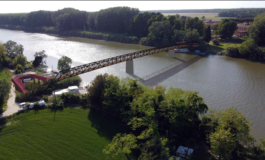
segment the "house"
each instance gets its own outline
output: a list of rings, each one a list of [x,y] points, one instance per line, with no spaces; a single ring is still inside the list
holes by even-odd
[[[238,23],[237,27],[239,28],[235,31],[234,35],[239,36],[237,37],[242,37],[247,35],[247,30],[249,27],[249,25],[239,25]]]
[[[222,20],[204,20],[203,23],[208,26],[215,25],[217,24],[218,26],[219,22],[220,24]]]

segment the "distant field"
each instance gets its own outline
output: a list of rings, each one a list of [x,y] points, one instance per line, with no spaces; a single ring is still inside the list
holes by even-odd
[[[65,108],[62,110],[53,111],[55,110],[46,109],[37,111],[32,111],[18,115],[6,122],[0,119],[0,152],[1,150],[0,159],[2,160],[6,159],[11,160],[15,159],[36,160],[45,160],[49,159],[64,160],[84,159],[91,160],[108,160],[113,159],[122,160],[126,160],[128,156],[121,155],[114,158],[110,155],[103,154],[102,151],[105,146],[109,144],[113,136],[120,132],[122,133],[126,132],[125,127],[112,120],[108,119],[97,113],[90,114],[88,109],[82,109],[78,107],[76,108]],[[6,127],[2,127],[5,123]]]
[[[161,13],[166,16],[174,15],[178,14],[182,16],[197,17],[202,18],[200,17],[205,16],[206,19],[219,20],[227,18],[227,19],[231,18],[235,18],[233,17],[218,17],[218,13]]]

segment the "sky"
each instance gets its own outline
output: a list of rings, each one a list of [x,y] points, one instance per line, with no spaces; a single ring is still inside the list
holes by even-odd
[[[260,8],[265,7],[265,1],[0,1],[0,13],[28,13],[28,12],[41,10],[54,11],[68,7],[90,12],[98,11],[102,9],[111,8],[109,7],[125,6],[134,8],[138,8],[140,11],[153,10],[160,10],[183,9],[203,9],[226,8]]]

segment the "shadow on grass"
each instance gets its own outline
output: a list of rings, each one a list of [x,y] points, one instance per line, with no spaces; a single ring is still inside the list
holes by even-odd
[[[62,107],[56,106],[58,107],[53,107],[49,110],[54,113],[54,116],[53,121],[55,121],[56,117],[56,113],[57,111],[62,112],[64,108]]]
[[[223,39],[219,41],[222,43],[235,43],[240,44],[246,40],[238,39]]]
[[[96,129],[97,129],[97,134],[102,137],[104,137],[110,140],[118,133],[130,133],[130,127],[125,124],[124,124],[118,119],[116,117],[110,116],[100,113],[102,112],[89,111],[88,118],[88,119],[91,123],[91,126]]]

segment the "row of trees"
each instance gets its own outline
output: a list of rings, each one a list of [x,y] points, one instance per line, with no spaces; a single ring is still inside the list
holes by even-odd
[[[103,153],[115,156],[119,154],[131,154],[139,159],[150,159],[159,160],[168,159],[170,154],[175,152],[172,146],[179,142],[176,136],[186,139],[194,138],[198,140],[206,139],[210,141],[213,153],[220,156],[220,158],[232,158],[246,157],[246,153],[252,153],[252,159],[264,155],[264,143],[256,146],[252,145],[255,140],[249,133],[251,124],[239,111],[234,108],[229,108],[223,111],[210,110],[208,113],[208,107],[204,102],[202,97],[198,96],[197,92],[183,90],[175,88],[169,88],[167,92],[165,87],[159,86],[152,88],[143,85],[134,79],[120,79],[112,75],[104,74],[96,77],[88,88],[88,102],[91,107],[91,111],[98,111],[107,113],[114,116],[124,123],[131,127],[131,133],[123,134],[120,133],[115,136],[110,144],[104,148]],[[245,144],[249,148],[243,148]],[[253,150],[258,151],[253,154]]]
[[[235,17],[239,18],[254,17],[264,12],[265,12],[265,9],[263,8],[247,9],[243,9],[243,8],[241,9],[231,9],[225,10],[219,13],[218,16],[221,17]]]
[[[175,43],[177,39],[177,41],[184,41],[184,37],[180,38],[176,37],[175,33],[178,31],[182,33],[188,34],[195,33],[194,28],[199,34],[199,36],[203,38],[205,34],[206,28],[203,23],[199,18],[194,18],[180,17],[179,15],[166,17],[162,14],[153,12],[152,13],[146,12],[139,14],[139,10],[135,8],[123,7],[114,7],[112,8],[104,9],[97,12],[89,13],[90,12],[81,11],[71,8],[67,8],[53,12],[49,11],[39,11],[31,12],[26,15],[26,19],[24,25],[29,28],[33,28],[47,26],[53,26],[61,31],[78,30],[86,30],[103,32],[118,33],[122,33],[139,39],[142,38],[141,44],[150,45],[162,45]],[[11,22],[3,21],[2,22],[0,17],[0,24],[6,23],[11,25]],[[195,37],[197,41],[197,33]],[[8,17],[9,15],[5,15]]]

